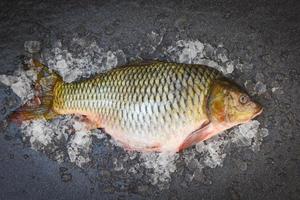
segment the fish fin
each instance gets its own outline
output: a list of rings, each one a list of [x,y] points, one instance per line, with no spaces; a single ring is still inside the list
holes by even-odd
[[[52,72],[43,64],[36,60],[32,60],[32,67],[38,72],[36,81],[34,85],[35,94],[34,98],[30,100],[10,115],[9,120],[10,121],[20,124],[22,121],[45,118],[46,120],[52,119],[59,115],[52,109],[53,99],[54,94],[53,93],[54,87],[58,84],[63,83],[62,79],[59,75],[54,72]]]
[[[118,141],[125,150],[129,152],[137,151],[138,152],[161,152],[161,144],[159,144],[159,143],[148,146],[142,147],[138,147],[132,146],[128,144],[118,140]]]
[[[146,152],[161,152],[161,144],[157,143],[158,144],[155,144],[151,146],[147,146],[144,150]]]
[[[181,145],[180,144],[179,151],[181,151],[187,148],[200,142],[208,139],[216,134],[217,132],[213,127],[212,123],[208,122],[205,122],[200,128],[194,131],[190,134],[187,137]]]
[[[101,125],[101,120],[98,116],[92,115],[82,115],[79,117],[79,121],[83,122],[85,124],[85,128],[88,130],[94,130],[92,129],[102,128]]]

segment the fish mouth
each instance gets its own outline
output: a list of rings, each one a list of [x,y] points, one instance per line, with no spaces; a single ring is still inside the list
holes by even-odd
[[[263,111],[263,107],[259,105],[256,107],[259,107],[255,110],[257,111],[253,114],[252,119],[256,117],[262,113]]]

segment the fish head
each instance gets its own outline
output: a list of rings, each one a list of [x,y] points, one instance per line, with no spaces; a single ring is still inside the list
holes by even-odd
[[[252,119],[261,114],[263,110],[262,106],[258,103],[251,99],[251,97],[241,88],[237,85],[231,81],[226,79],[221,80],[217,80],[213,85],[208,99],[207,108],[208,117],[213,121],[221,122],[232,125],[236,125],[248,122]]]

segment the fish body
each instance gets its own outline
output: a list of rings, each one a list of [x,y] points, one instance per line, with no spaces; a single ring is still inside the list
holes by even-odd
[[[99,126],[103,128],[116,139],[132,148],[145,149],[158,147],[168,150],[178,147],[189,134],[200,127],[208,118],[206,112],[206,100],[212,81],[221,75],[216,70],[202,66],[157,62],[152,64],[139,66],[135,65],[119,68],[97,76],[91,79],[78,82],[79,83],[63,83],[56,86],[54,90],[55,95],[53,105],[54,111],[60,114],[80,114],[88,116],[99,123]]]
[[[244,121],[226,122],[227,116],[223,117],[226,99],[220,94],[233,88],[239,90],[234,84],[226,81],[221,73],[214,69],[203,65],[180,64],[179,63],[158,62],[134,64],[117,68],[89,79],[71,83],[65,83],[60,79],[54,82],[47,93],[51,92],[51,102],[45,104],[51,104],[47,114],[51,113],[60,114],[71,114],[84,115],[93,128],[104,128],[106,132],[128,149],[140,151],[172,151],[176,152],[186,148],[198,142],[209,138],[218,133],[255,116],[262,110],[254,102],[252,112]]]

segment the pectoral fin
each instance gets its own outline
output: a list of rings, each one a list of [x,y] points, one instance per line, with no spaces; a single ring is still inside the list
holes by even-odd
[[[183,151],[182,150],[187,148],[200,142],[208,139],[216,134],[217,132],[216,130],[211,123],[207,122],[198,129],[191,133],[180,146],[179,149],[179,151]]]

